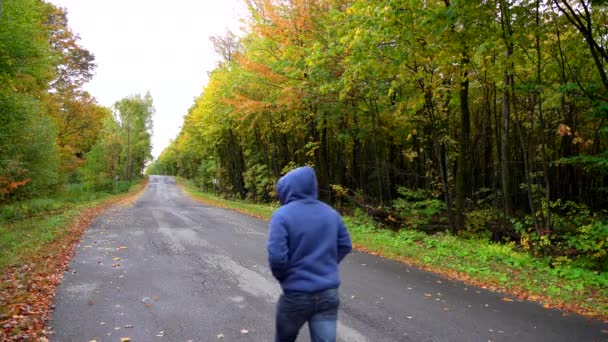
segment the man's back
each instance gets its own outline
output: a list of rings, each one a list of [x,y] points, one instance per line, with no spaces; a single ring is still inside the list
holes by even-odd
[[[311,168],[303,167],[291,172],[280,180],[277,186],[277,190],[282,206],[273,215],[271,219],[268,246],[269,260],[272,271],[285,291],[315,292],[338,287],[340,283],[338,271],[338,264],[341,260],[351,249],[351,242],[345,227],[339,214],[329,206],[317,200],[317,185],[315,173]]]

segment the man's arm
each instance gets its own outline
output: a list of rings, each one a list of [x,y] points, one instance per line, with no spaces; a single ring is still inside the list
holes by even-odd
[[[342,260],[347,254],[351,252],[352,248],[351,238],[345,226],[341,217],[339,219],[338,242],[338,263],[342,261]]]
[[[282,281],[285,277],[288,264],[288,240],[287,232],[283,224],[281,219],[273,215],[270,221],[269,235],[268,240],[267,247],[269,264],[273,275],[278,281]]]

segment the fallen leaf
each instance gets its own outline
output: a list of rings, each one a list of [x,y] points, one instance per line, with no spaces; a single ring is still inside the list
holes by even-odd
[[[219,334],[218,333],[217,338],[220,339],[224,338],[224,334]]]
[[[120,342],[130,342],[131,340],[131,338],[127,337],[121,337],[120,340]]]
[[[151,303],[147,303],[146,305],[149,309],[150,307],[151,309],[152,305]]]
[[[513,302],[513,299],[511,299],[507,297],[503,297],[502,300],[502,301],[509,302]]]
[[[119,257],[114,257],[113,260],[116,261],[121,260],[121,258]]]
[[[89,300],[88,303],[89,305],[93,305],[96,303],[92,300]]]
[[[91,340],[88,342],[97,342],[97,340]]]
[[[246,334],[250,332],[246,329],[242,329],[239,331],[243,334]]]
[[[428,293],[424,293],[424,296],[427,297],[432,297],[432,294]]]
[[[124,328],[132,328],[135,326],[131,324],[127,324],[129,325],[125,325]]]
[[[112,267],[116,268],[122,266],[118,263],[114,263],[116,264],[112,264]]]

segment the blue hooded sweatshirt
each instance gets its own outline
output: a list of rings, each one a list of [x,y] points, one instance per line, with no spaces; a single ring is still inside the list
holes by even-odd
[[[317,180],[314,170],[309,167],[300,167],[283,176],[277,183],[277,193],[282,206],[274,212],[271,218],[267,248],[270,267],[273,275],[280,283],[284,291],[297,291],[310,293],[339,287],[340,283],[338,268],[338,264],[352,249],[350,237],[339,214],[329,206],[317,199]]]

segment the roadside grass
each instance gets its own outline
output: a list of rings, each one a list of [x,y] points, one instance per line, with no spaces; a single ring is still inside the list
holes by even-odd
[[[47,245],[66,232],[64,228],[73,219],[84,210],[98,206],[111,199],[124,196],[124,193],[116,195],[103,192],[88,192],[76,185],[72,185],[67,189],[49,198],[33,199],[8,205],[0,206],[0,273],[6,266],[18,264],[21,260],[26,260],[43,252]],[[127,190],[128,194],[141,189],[141,182],[136,182]]]
[[[203,203],[227,209],[231,209],[248,215],[267,220],[278,207],[278,202],[276,205],[266,204],[258,204],[246,201],[225,199],[210,193],[201,191],[190,181],[177,176],[178,185],[195,199]]]
[[[518,250],[513,244],[500,244],[478,239],[457,237],[447,233],[431,235],[418,231],[403,229],[397,232],[379,228],[370,218],[358,216],[344,218],[356,249],[369,253],[401,261],[446,277],[491,290],[505,293],[524,299],[541,303],[546,308],[557,308],[604,321],[608,320],[608,274],[594,272],[589,270],[564,266],[552,268],[547,261]],[[179,178],[178,183],[195,198],[205,203],[231,209],[263,219],[268,220],[277,206],[256,204],[243,201],[221,199],[217,196],[200,191],[190,182]],[[512,300],[505,297],[505,301]]]
[[[32,200],[0,207],[0,340],[45,340],[47,334],[44,330],[44,324],[49,318],[56,287],[61,281],[62,275],[69,262],[81,235],[100,212],[112,205],[120,203],[128,203],[135,200],[146,184],[146,180],[134,182],[126,192],[119,194],[95,193],[83,191],[79,188],[72,188],[51,198]]]
[[[442,275],[448,278],[461,281],[495,291],[503,292],[520,298],[542,303],[545,308],[557,308],[577,313],[585,316],[604,320],[608,319],[608,274],[599,274],[590,270],[575,268],[551,268],[546,261],[517,250],[514,245],[505,245],[478,239],[464,239],[445,233],[430,236],[422,232],[403,229],[397,232],[378,228],[372,223],[360,218],[346,217],[345,221],[354,243],[361,250],[386,257],[399,260]]]

